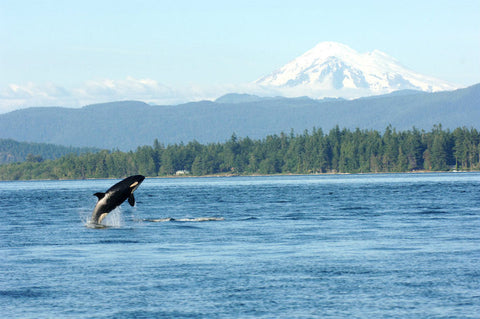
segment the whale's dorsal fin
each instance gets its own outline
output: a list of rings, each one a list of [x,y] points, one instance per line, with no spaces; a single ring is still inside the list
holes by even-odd
[[[135,204],[135,199],[133,193],[131,193],[128,199],[128,203],[133,207]]]
[[[98,200],[101,200],[105,195],[105,193],[97,192],[99,193],[92,194],[98,198]]]

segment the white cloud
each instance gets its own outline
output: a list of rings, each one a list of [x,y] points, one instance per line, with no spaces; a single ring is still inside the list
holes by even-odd
[[[108,79],[87,81],[78,87],[70,89],[50,83],[42,84],[28,83],[24,85],[12,84],[0,91],[0,113],[5,113],[17,109],[30,107],[49,106],[80,107],[91,104],[125,100],[136,100],[159,105],[172,105],[194,101],[205,100],[213,100],[227,93],[247,93],[268,96],[279,95],[279,92],[264,88],[252,83],[248,83],[235,85],[231,84],[202,86],[203,85],[193,85],[177,88],[171,88],[151,79],[136,79],[132,77],[120,80],[114,80]]]
[[[49,83],[38,85],[30,82],[25,85],[10,84],[5,89],[0,92],[0,113],[11,111],[20,108],[35,106],[54,106],[63,105],[68,106],[75,102],[75,97],[65,88]]]
[[[164,85],[160,84],[156,81],[151,79],[135,79],[131,77],[128,77],[124,80],[113,80],[107,79],[96,81],[88,81],[81,87],[72,90],[73,95],[77,97],[80,105],[102,102],[108,102],[122,100],[138,100],[150,103],[154,103],[171,100],[175,95],[175,91]]]
[[[150,79],[136,79],[132,77],[128,77],[123,80],[115,80],[107,79],[85,82],[79,87],[70,89],[50,83],[43,84],[29,83],[23,85],[15,84],[11,84],[2,90],[0,90],[0,113],[4,113],[17,109],[22,108],[44,106],[54,106],[79,107],[90,104],[123,100],[138,100],[153,104],[174,104],[188,101],[196,96],[203,96],[202,92],[196,89],[173,89],[161,84],[154,80]]]

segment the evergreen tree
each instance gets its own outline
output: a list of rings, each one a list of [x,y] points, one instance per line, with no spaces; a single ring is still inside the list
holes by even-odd
[[[120,177],[137,174],[142,174],[148,176],[171,175],[180,170],[188,170],[197,175],[230,173],[241,174],[306,173],[329,172],[399,172],[415,170],[423,168],[427,170],[447,170],[451,167],[465,170],[480,169],[480,134],[476,129],[458,128],[452,132],[442,129],[441,125],[437,125],[429,132],[420,131],[416,129],[400,132],[388,125],[383,134],[374,130],[357,130],[339,129],[338,125],[325,135],[321,129],[306,130],[301,134],[295,135],[293,130],[288,134],[270,135],[261,140],[253,140],[249,138],[239,138],[234,134],[226,143],[212,143],[203,145],[194,140],[186,145],[182,143],[164,146],[157,140],[150,146],[139,146],[135,152],[103,151],[79,155],[69,154],[56,160],[41,160],[34,155],[29,156],[26,162],[0,165],[0,179],[6,180],[27,179],[62,179]]]

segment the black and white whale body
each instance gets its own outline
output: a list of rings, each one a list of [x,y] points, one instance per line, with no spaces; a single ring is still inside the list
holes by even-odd
[[[135,199],[133,193],[143,181],[145,177],[141,175],[135,175],[126,178],[112,186],[104,193],[99,192],[94,194],[94,196],[98,197],[98,201],[94,209],[90,222],[96,224],[100,224],[107,215],[109,213],[128,199],[129,204],[133,207],[135,203]]]

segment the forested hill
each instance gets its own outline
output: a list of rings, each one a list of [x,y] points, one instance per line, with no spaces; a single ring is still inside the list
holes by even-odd
[[[398,131],[389,126],[382,133],[374,130],[349,130],[336,127],[325,133],[320,128],[298,134],[291,134],[270,135],[260,140],[241,138],[234,135],[224,143],[201,144],[195,141],[165,146],[155,140],[153,146],[139,146],[135,152],[103,151],[93,154],[77,155],[69,155],[53,161],[29,162],[0,165],[0,180],[39,179],[118,178],[136,174],[151,176],[165,176],[172,175],[179,171],[185,174],[201,175],[222,174],[272,174],[345,173],[402,172],[422,170],[444,171],[449,170],[480,170],[480,134],[476,129],[458,128],[452,131],[436,126],[428,132],[418,130]]]
[[[227,141],[234,131],[238,137],[257,139],[281,132],[288,132],[292,129],[298,132],[314,127],[330,130],[337,125],[350,129],[369,129],[382,130],[390,124],[398,130],[406,130],[414,128],[430,130],[433,125],[440,123],[446,128],[453,129],[464,126],[480,129],[480,84],[471,87],[449,92],[428,93],[412,91],[392,93],[388,95],[352,100],[337,100],[333,99],[317,100],[306,98],[262,98],[244,95],[230,95],[214,101],[202,101],[178,105],[162,106],[154,106],[141,102],[129,101],[92,105],[77,109],[56,107],[23,109],[0,115],[0,138],[10,138],[20,141],[50,143],[64,145],[96,147],[106,149],[134,150],[141,145],[149,145],[156,139],[167,145],[182,142],[186,143],[195,140],[201,143],[222,142]]]
[[[68,154],[74,154],[78,155],[86,153],[93,153],[99,151],[99,149],[93,148],[88,148],[68,147],[50,144],[21,142],[15,141],[11,139],[0,139],[0,164],[19,162],[27,161],[34,162],[39,162],[47,159],[51,160],[59,158]]]

